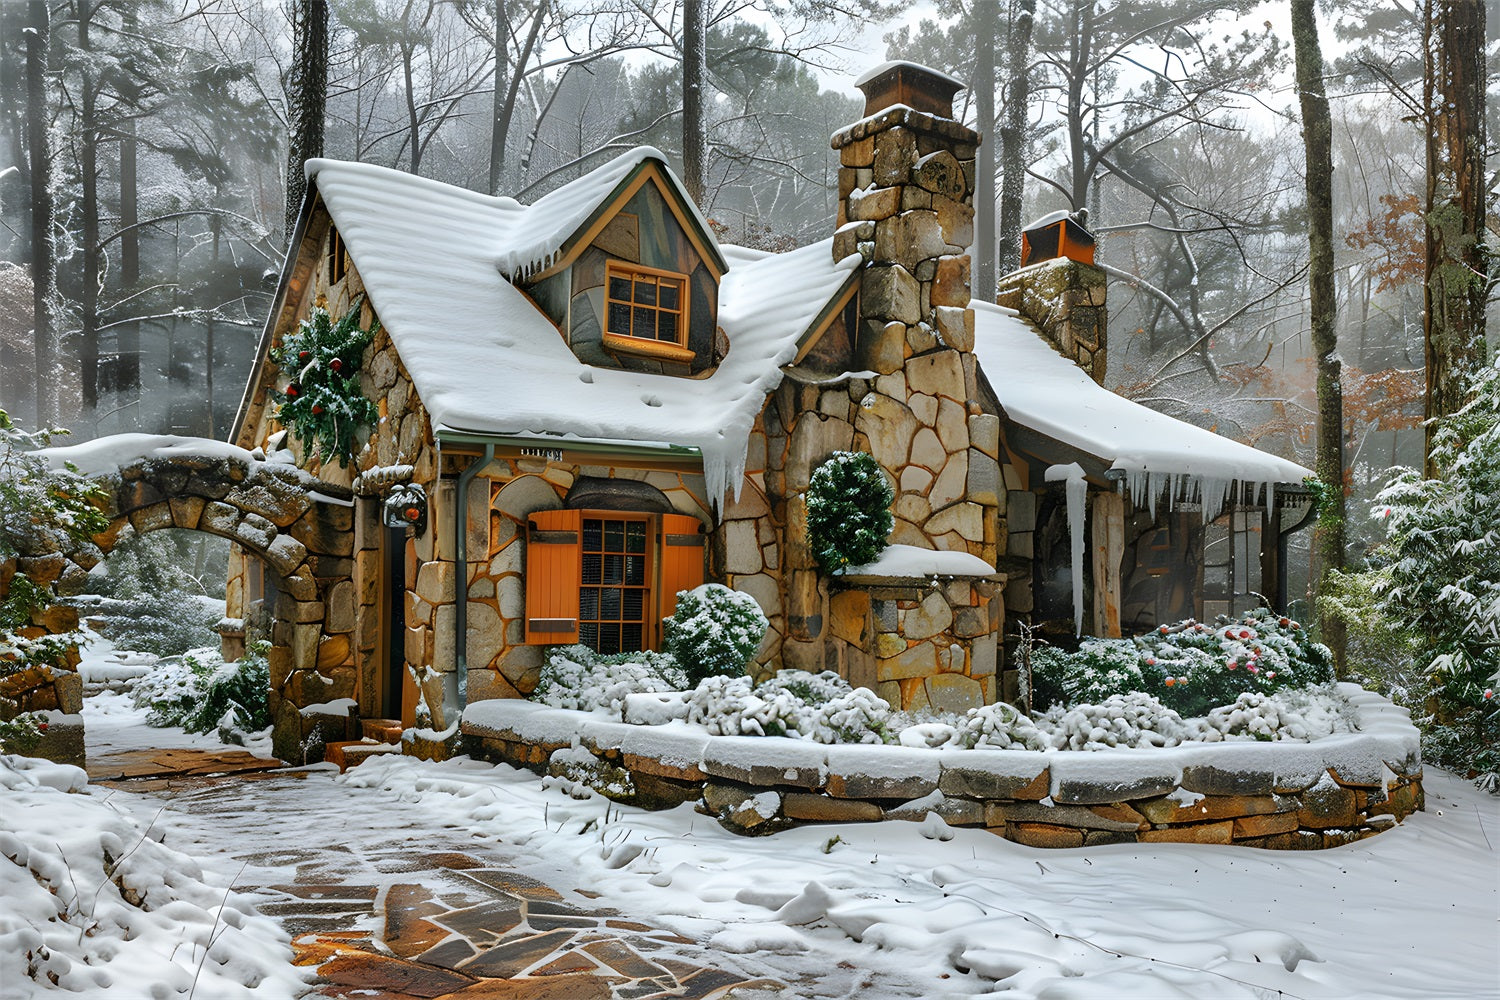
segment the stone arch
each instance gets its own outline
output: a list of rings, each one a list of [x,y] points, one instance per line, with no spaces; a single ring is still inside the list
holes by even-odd
[[[228,539],[274,574],[278,593],[271,613],[270,696],[275,753],[284,760],[301,763],[309,731],[322,722],[322,739],[343,739],[350,724],[300,712],[303,708],[342,697],[358,698],[354,643],[353,504],[350,490],[324,483],[294,466],[227,454],[223,443],[203,440],[201,449],[175,438],[172,447],[89,476],[105,488],[104,511],[111,523],[91,544],[76,552],[26,553],[17,558],[18,571],[39,571],[38,580],[56,580],[62,593],[77,593],[88,570],[112,550],[127,523],[138,533],[170,528],[200,531]]]

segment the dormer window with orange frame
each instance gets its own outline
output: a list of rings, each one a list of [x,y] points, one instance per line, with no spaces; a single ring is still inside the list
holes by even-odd
[[[606,302],[607,324],[603,339],[606,349],[655,357],[670,361],[685,362],[692,359],[694,353],[685,345],[688,327],[688,293],[686,276],[678,273],[614,261],[607,263]]]

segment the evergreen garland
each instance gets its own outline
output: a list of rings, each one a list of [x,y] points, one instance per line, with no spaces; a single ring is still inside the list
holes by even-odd
[[[862,565],[873,561],[885,547],[894,522],[890,509],[894,499],[894,489],[873,456],[862,452],[837,451],[814,471],[805,497],[809,538],[814,556],[822,570],[829,575],[841,574],[849,565]]]
[[[381,327],[377,319],[368,330],[358,325],[363,296],[352,303],[348,311],[334,324],[327,310],[318,306],[279,347],[271,349],[271,357],[290,381],[284,390],[271,389],[271,396],[279,405],[278,419],[292,431],[309,457],[334,458],[344,467],[355,454],[355,435],[363,428],[373,425],[379,416],[377,406],[365,396],[359,384],[358,373],[365,348],[371,343]]]

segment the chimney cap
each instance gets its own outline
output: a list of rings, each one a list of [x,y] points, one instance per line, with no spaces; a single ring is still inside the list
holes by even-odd
[[[896,60],[880,64],[863,73],[853,84],[865,94],[866,104],[864,114],[868,117],[894,105],[903,104],[920,112],[944,118],[954,119],[952,103],[954,95],[966,85],[946,73],[910,61]]]

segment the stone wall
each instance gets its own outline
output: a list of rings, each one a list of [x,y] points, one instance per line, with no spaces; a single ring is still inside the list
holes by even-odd
[[[691,802],[735,832],[761,835],[809,822],[921,820],[933,812],[953,826],[981,827],[1017,843],[1046,848],[1122,843],[1189,842],[1281,849],[1317,849],[1350,843],[1388,828],[1423,806],[1418,735],[1405,711],[1353,685],[1342,685],[1360,712],[1364,730],[1308,743],[1191,743],[1171,749],[1044,753],[1013,750],[929,750],[884,746],[830,746],[784,738],[714,737],[699,730],[630,725],[526,702],[495,704],[465,714],[463,747],[471,756],[580,781],[619,801],[660,809]]]

